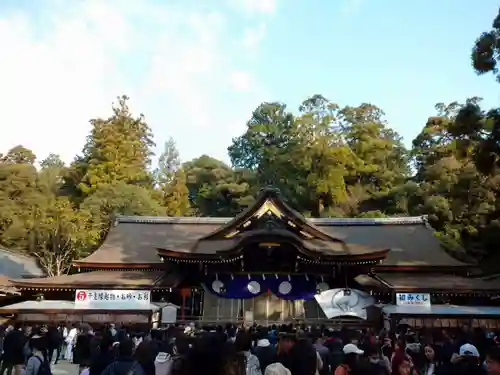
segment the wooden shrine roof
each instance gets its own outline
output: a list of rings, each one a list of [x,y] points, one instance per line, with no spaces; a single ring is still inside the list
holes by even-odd
[[[0,295],[5,294],[17,295],[19,292],[17,288],[12,284],[8,277],[4,275],[0,275]]]
[[[443,274],[413,273],[409,272],[403,273],[387,273],[377,273],[375,276],[361,275],[356,278],[357,282],[366,287],[387,290],[387,289],[404,292],[421,291],[447,291],[451,292],[455,291],[460,292],[500,292],[500,278],[492,279],[477,278]]]
[[[17,252],[2,248],[0,248],[0,294],[7,295],[15,295],[20,294],[18,290],[9,280],[13,278],[22,278],[43,277],[45,274],[43,270],[39,265],[36,258]]]
[[[238,254],[245,245],[245,244],[257,241],[265,243],[268,242],[284,242],[298,245],[299,251],[303,253],[307,256],[316,256],[333,259],[340,261],[347,261],[381,259],[387,255],[389,249],[385,248],[381,249],[377,249],[367,246],[356,244],[349,244],[342,241],[330,241],[314,238],[308,239],[304,239],[293,233],[284,229],[276,229],[271,231],[265,230],[254,230],[238,234],[230,238],[220,239],[201,239],[191,244],[187,251],[172,250],[166,249],[158,249],[159,255],[172,259],[182,259],[187,256],[192,259],[218,259],[221,255],[230,257]]]
[[[230,218],[163,217],[128,216],[117,218],[116,225],[112,227],[103,244],[94,253],[74,264],[83,267],[120,268],[138,268],[157,265],[162,263],[156,249],[174,249],[178,252],[192,252],[194,243],[212,233],[230,220]],[[408,217],[404,218],[306,219],[309,223],[325,233],[341,240],[349,245],[358,245],[367,249],[391,249],[382,263],[383,266],[411,266],[462,267],[466,265],[448,254],[442,247],[438,239],[434,236],[433,231],[426,223],[425,217]]]
[[[110,289],[115,288],[120,289],[159,289],[178,286],[180,279],[177,274],[166,274],[165,271],[143,271],[138,270],[116,271],[110,270],[108,271],[96,271],[86,272],[70,275],[64,275],[52,277],[27,279],[10,280],[11,284],[20,289],[52,289],[56,290],[65,289]]]
[[[22,278],[26,277],[28,278],[45,276],[45,272],[39,265],[36,258],[10,250],[4,248],[0,248],[0,275],[4,275],[10,278]]]
[[[448,255],[444,250],[423,217],[382,219],[307,219],[288,205],[277,189],[267,188],[262,190],[254,203],[234,218],[138,217],[119,217],[101,247],[87,258],[77,261],[75,265],[90,268],[134,268],[155,267],[164,256],[167,260],[186,262],[232,262],[242,256],[243,249],[249,244],[286,243],[299,251],[305,262],[332,264],[340,263],[381,263],[391,266],[464,266],[464,264]]]

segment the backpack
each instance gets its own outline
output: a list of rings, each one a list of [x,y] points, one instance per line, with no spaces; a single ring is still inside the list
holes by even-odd
[[[36,355],[32,357],[36,358],[40,363],[40,365],[38,371],[36,375],[52,375],[52,374],[49,361],[45,358],[43,358],[43,359]]]

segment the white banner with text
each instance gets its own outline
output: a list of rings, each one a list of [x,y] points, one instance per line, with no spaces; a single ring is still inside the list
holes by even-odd
[[[396,305],[401,306],[409,306],[430,307],[431,305],[431,298],[429,293],[396,293]]]
[[[151,307],[151,292],[148,290],[86,290],[80,289],[75,291],[75,309],[82,309],[105,310],[109,309],[118,310],[149,310]]]

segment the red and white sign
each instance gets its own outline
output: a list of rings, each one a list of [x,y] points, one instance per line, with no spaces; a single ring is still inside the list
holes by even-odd
[[[78,291],[77,291],[75,295],[75,301],[82,302],[86,301],[87,299],[87,292],[82,290]]]
[[[108,309],[119,310],[149,310],[151,307],[151,292],[148,290],[76,290],[75,295],[75,309],[93,309],[104,310]]]

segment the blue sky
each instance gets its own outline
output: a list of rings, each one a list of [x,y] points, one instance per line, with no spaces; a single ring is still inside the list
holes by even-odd
[[[438,102],[462,101],[471,96],[483,96],[486,106],[497,105],[500,88],[492,76],[477,77],[472,70],[469,58],[471,47],[479,33],[489,28],[498,8],[497,0],[452,0],[407,2],[392,0],[129,0],[2,0],[0,4],[0,47],[4,53],[0,62],[0,111],[3,117],[0,153],[19,143],[32,148],[41,159],[50,152],[59,153],[68,163],[81,149],[89,130],[88,119],[109,114],[111,102],[123,92],[131,96],[131,110],[144,113],[154,132],[159,152],[168,136],[175,139],[184,161],[205,153],[227,161],[227,148],[232,138],[241,134],[253,109],[262,101],[283,101],[294,111],[303,99],[318,92],[341,105],[356,105],[367,101],[385,110],[389,124],[401,134],[409,146]]]

